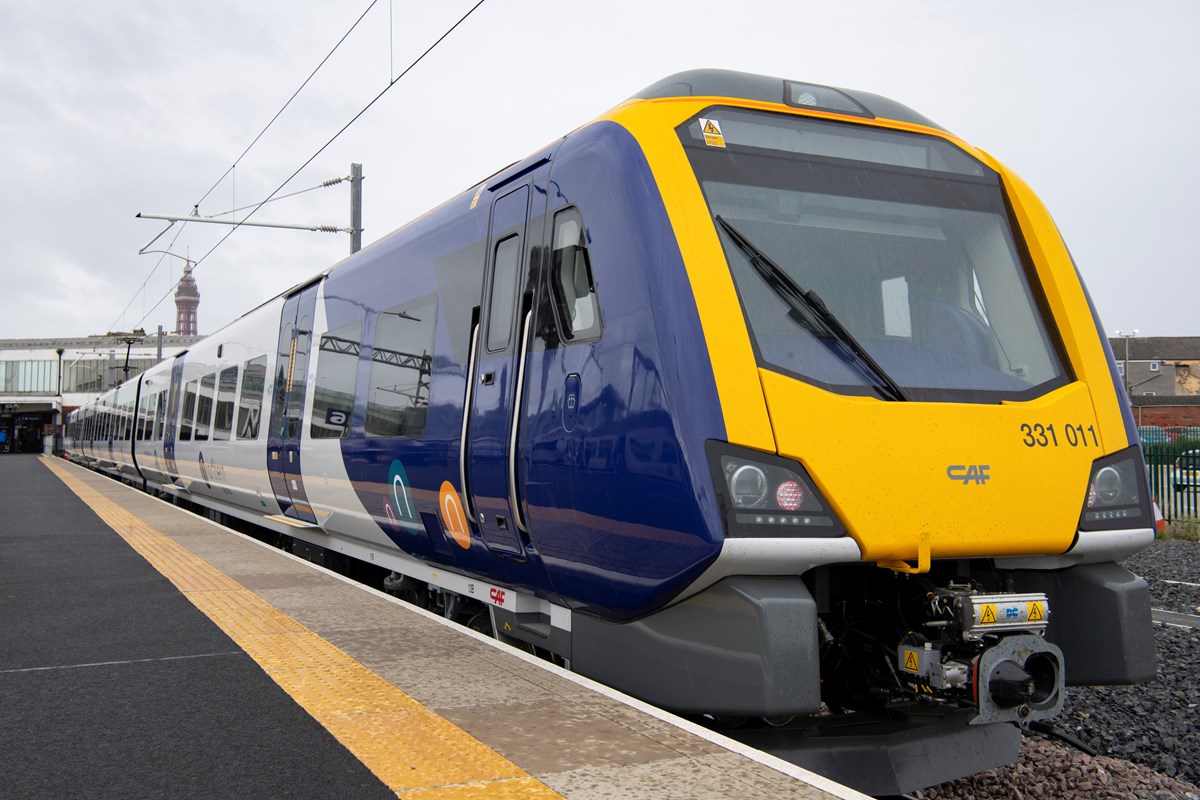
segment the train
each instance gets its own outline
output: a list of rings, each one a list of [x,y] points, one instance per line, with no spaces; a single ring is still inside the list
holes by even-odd
[[[1132,684],[1155,676],[1148,585],[1118,563],[1154,540],[1155,526],[1143,455],[1115,362],[1080,273],[1047,210],[1025,183],[997,160],[904,105],[871,93],[725,70],[694,70],[671,76],[70,414],[64,438],[67,457],[158,493],[387,570],[390,590],[669,711],[736,726],[763,719],[774,737],[793,719],[907,720],[940,732],[927,747],[943,754],[965,740],[1016,757],[1012,736],[995,732],[1055,719],[1069,685]],[[946,776],[930,767],[900,789]]]

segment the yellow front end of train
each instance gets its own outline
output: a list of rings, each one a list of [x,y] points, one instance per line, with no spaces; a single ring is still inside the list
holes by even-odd
[[[1026,185],[993,158],[932,125],[871,114],[831,109],[839,102],[794,103],[786,93],[779,103],[717,95],[635,99],[607,115],[637,137],[658,181],[692,284],[717,383],[729,442],[800,463],[868,562],[904,571],[926,571],[934,559],[1062,554],[1074,546],[1088,502],[1095,503],[1095,461],[1131,447],[1106,349],[1074,265],[1046,209]]]

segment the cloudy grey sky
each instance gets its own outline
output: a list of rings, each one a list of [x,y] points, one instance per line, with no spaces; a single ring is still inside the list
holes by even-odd
[[[348,174],[351,161],[364,163],[364,245],[671,73],[697,67],[729,68],[871,91],[909,105],[1014,168],[1043,197],[1075,256],[1109,333],[1136,328],[1144,335],[1200,335],[1200,261],[1197,257],[1200,1],[966,0],[741,0],[730,2],[487,0],[468,20],[285,187],[284,194]],[[138,253],[165,225],[135,218],[135,213],[187,213],[216,214],[266,198],[476,1],[378,0],[354,33],[224,181],[222,176],[371,1],[257,0],[0,1],[0,338],[77,336],[133,328],[175,327],[169,295],[185,260]],[[201,332],[208,333],[346,255],[349,236],[242,228],[213,250],[230,229],[212,224],[171,230],[155,244],[198,262]],[[348,225],[349,194],[345,184],[268,204],[254,221]]]

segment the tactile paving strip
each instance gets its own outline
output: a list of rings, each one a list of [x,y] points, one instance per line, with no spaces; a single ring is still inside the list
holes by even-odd
[[[561,796],[473,737],[384,680],[332,644],[271,605],[91,487],[49,458],[41,461],[138,552],[250,655],[286,692],[403,800],[550,800]]]

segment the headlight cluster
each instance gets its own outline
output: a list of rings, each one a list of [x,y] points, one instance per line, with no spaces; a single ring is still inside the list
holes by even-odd
[[[754,537],[832,537],[844,535],[844,527],[822,497],[800,464],[772,455],[713,441],[708,446],[710,464],[729,536]]]
[[[1093,465],[1079,525],[1080,530],[1101,530],[1124,529],[1154,526],[1140,448],[1132,447],[1096,461]]]

